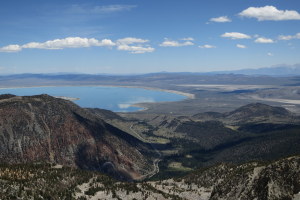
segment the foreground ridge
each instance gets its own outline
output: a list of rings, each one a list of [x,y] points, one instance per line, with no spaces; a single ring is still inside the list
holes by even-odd
[[[215,166],[205,169],[197,170],[184,177],[176,179],[170,179],[159,181],[153,181],[137,183],[119,182],[107,176],[98,173],[79,170],[61,166],[46,164],[0,165],[0,199],[106,199],[204,199],[248,199],[267,200],[284,199],[299,199],[300,195],[300,156],[293,156],[269,163],[251,162],[236,166],[224,164]]]

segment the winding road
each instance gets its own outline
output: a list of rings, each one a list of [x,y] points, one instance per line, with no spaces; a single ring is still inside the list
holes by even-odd
[[[151,142],[148,141],[139,134],[134,130],[132,128],[134,124],[133,123],[130,127],[130,129],[137,137],[137,138],[146,143],[150,144],[151,146],[155,151],[157,153],[159,157],[155,159],[154,159],[153,163],[154,169],[150,172],[142,176],[141,176],[140,180],[147,179],[145,178],[150,178],[159,172],[159,167],[158,165],[161,160],[162,154],[153,146]]]

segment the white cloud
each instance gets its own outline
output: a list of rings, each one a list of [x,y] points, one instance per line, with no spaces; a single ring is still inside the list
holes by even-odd
[[[149,52],[153,52],[155,50],[154,48],[144,44],[149,42],[149,40],[141,39],[140,38],[126,37],[128,38],[124,38],[117,40],[116,45],[117,43],[117,49],[120,50],[124,51],[128,51],[135,54],[140,54]]]
[[[222,17],[212,18],[208,21],[214,22],[223,23],[227,22],[231,22],[232,20],[226,16],[220,16]]]
[[[7,53],[12,52],[18,52],[22,50],[22,47],[18,45],[7,45],[9,46],[5,46],[1,48],[0,47],[0,52],[9,52]]]
[[[207,49],[211,48],[215,48],[217,47],[212,45],[206,44],[198,47],[203,48],[209,48]]]
[[[118,4],[114,5],[98,6],[90,7],[92,6],[84,6],[75,4],[70,7],[67,12],[71,13],[72,14],[106,14],[118,12],[123,11],[129,11],[134,8],[138,6],[134,5],[122,5]]]
[[[267,53],[268,56],[273,56],[273,54],[271,53]]]
[[[151,47],[135,46],[130,46],[125,44],[123,45],[118,45],[117,49],[119,50],[128,51],[134,54],[140,54],[149,52],[153,52],[155,49]]]
[[[94,7],[92,11],[95,13],[109,13],[113,12],[128,11],[132,9],[133,8],[138,7],[135,5],[109,5],[105,6],[98,6]]]
[[[280,40],[287,40],[296,39],[300,39],[300,33],[295,34],[297,35],[281,35],[277,38]]]
[[[190,37],[186,37],[188,38],[183,38],[180,40],[189,41],[194,41],[194,38]]]
[[[271,39],[262,37],[260,37],[256,39],[255,42],[256,43],[273,43],[275,42]]]
[[[243,49],[248,48],[246,46],[241,44],[237,44],[236,47],[238,48],[242,48]]]
[[[117,43],[120,44],[128,44],[126,45],[137,43],[146,43],[150,41],[148,40],[138,38],[128,37],[127,37],[125,38],[124,38],[117,40]]]
[[[50,49],[52,50],[68,48],[83,48],[95,46],[100,47],[108,47],[117,46],[118,50],[128,51],[132,53],[140,53],[153,52],[155,49],[143,43],[146,43],[150,41],[144,39],[136,38],[129,37],[120,39],[115,42],[109,39],[98,40],[94,38],[69,37],[68,38],[51,40],[42,43],[36,42],[32,42],[22,45],[23,46],[17,45],[10,45],[0,48],[0,52],[16,52],[26,48],[29,49]]]
[[[221,37],[224,37],[234,39],[249,39],[252,37],[250,36],[242,33],[236,32],[227,32],[221,35]]]
[[[98,45],[95,46],[115,46],[116,44],[109,39],[105,39],[101,40],[98,44]]]
[[[177,41],[173,40],[168,40],[170,39],[165,38],[165,41],[160,44],[160,46],[165,47],[174,47],[189,46],[194,45],[194,43],[189,40],[183,39],[184,42]]]
[[[113,46],[116,44],[112,42],[112,41],[108,39],[104,39],[100,41],[94,38],[89,38],[71,37],[67,37],[69,38],[50,40],[43,43],[33,42],[28,43],[22,46],[22,48],[26,48],[45,49],[55,49],[74,48],[79,48],[95,46]]]
[[[291,35],[282,35],[278,36],[278,39],[281,40],[289,40],[293,39],[293,36]]]
[[[300,15],[297,11],[291,10],[278,10],[276,7],[272,6],[266,6],[264,7],[250,7],[242,11],[242,12],[238,14],[243,17],[254,18],[258,19],[258,21],[273,20],[273,21],[292,20],[300,20]]]

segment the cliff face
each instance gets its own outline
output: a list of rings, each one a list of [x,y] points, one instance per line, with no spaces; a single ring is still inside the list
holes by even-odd
[[[106,123],[87,110],[81,108],[71,102],[46,95],[33,96],[29,97],[21,97],[9,95],[1,95],[0,100],[0,161],[5,163],[50,162],[85,169],[105,171],[113,174],[120,178],[133,179],[137,179],[146,174],[152,170],[152,162],[144,155],[149,155],[149,146],[141,142],[132,136]]]

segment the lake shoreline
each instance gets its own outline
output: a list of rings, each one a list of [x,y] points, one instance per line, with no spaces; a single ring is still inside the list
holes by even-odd
[[[0,89],[13,89],[30,88],[34,88],[51,87],[85,87],[89,86],[94,87],[113,87],[130,88],[139,88],[148,90],[159,91],[165,92],[172,93],[188,97],[190,99],[195,99],[195,95],[191,93],[182,92],[182,91],[173,90],[158,88],[143,86],[132,86],[114,85],[45,85],[43,86],[19,86],[5,87],[1,87]]]
[[[106,87],[133,88],[138,88],[147,90],[158,91],[164,92],[171,93],[187,97],[189,99],[195,99],[195,95],[193,94],[180,91],[172,90],[157,88],[142,86],[134,86],[114,85],[78,85],[80,86],[74,85],[46,85],[42,86],[27,86],[29,87],[23,86],[19,86],[6,87],[0,88],[1,89],[15,89],[30,88],[34,88],[53,87],[97,87]],[[136,111],[131,111],[134,112],[140,112],[148,110],[149,108],[143,105],[139,105],[141,104],[148,103],[146,102],[141,102],[134,104],[130,105],[130,107],[133,107],[142,108]],[[74,97],[69,98],[67,97],[55,97],[57,98],[61,98],[66,100],[70,100],[72,101],[77,100],[80,98]],[[158,102],[152,102],[155,103],[160,103]]]

